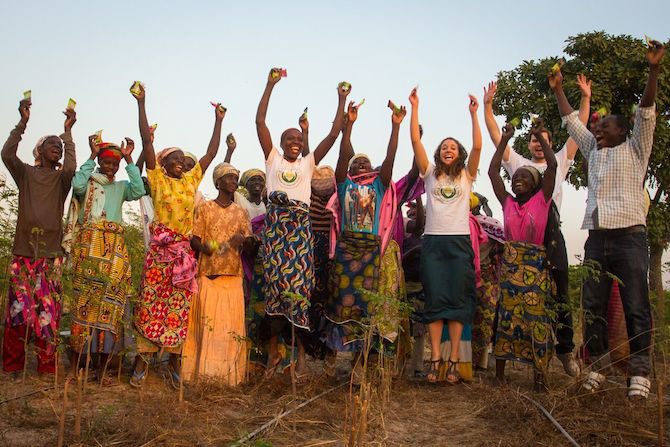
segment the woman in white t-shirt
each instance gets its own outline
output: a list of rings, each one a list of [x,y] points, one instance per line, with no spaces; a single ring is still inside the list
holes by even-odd
[[[264,280],[262,291],[265,302],[265,313],[270,331],[266,377],[272,376],[281,362],[278,350],[278,337],[288,321],[297,328],[305,331],[309,330],[308,304],[314,284],[313,255],[313,239],[309,215],[312,176],[315,168],[331,148],[339,134],[344,114],[344,105],[351,86],[347,83],[339,83],[338,88],[339,102],[335,118],[329,133],[312,153],[301,157],[304,145],[303,135],[300,129],[290,128],[282,133],[280,140],[281,153],[274,147],[269,130],[265,122],[269,101],[273,88],[282,78],[282,70],[274,67],[269,73],[265,90],[259,104],[256,116],[257,133],[265,158],[268,201],[264,228],[261,239],[261,255],[263,260]],[[300,374],[304,367],[304,350],[300,331],[298,331],[298,361],[295,369]]]
[[[461,380],[457,368],[460,356],[460,341],[464,326],[472,323],[476,302],[474,255],[470,239],[469,214],[470,193],[478,170],[482,141],[477,115],[478,105],[476,98],[470,95],[469,109],[472,121],[473,145],[469,158],[466,150],[456,139],[449,137],[442,140],[434,154],[434,163],[430,162],[420,138],[418,112],[419,100],[415,87],[409,97],[412,108],[410,130],[415,159],[421,176],[424,180],[427,196],[426,221],[422,245],[421,266],[421,276],[425,295],[424,320],[428,325],[431,344],[431,362],[427,380],[432,383],[437,382],[442,359],[440,348],[444,322],[447,322],[451,350],[448,354],[446,377],[448,383],[455,384]]]

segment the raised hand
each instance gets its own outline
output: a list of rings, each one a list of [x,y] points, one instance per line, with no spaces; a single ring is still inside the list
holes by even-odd
[[[236,148],[236,141],[232,133],[229,133],[226,138],[226,143],[228,151],[232,154]]]
[[[140,92],[136,94],[131,92],[131,96],[132,94],[134,98],[135,97],[138,102],[143,102],[145,99],[146,93],[143,85],[140,83],[138,87],[139,91]],[[134,81],[132,85],[131,86],[131,90],[134,85],[136,85]]]
[[[491,81],[488,85],[488,90],[486,86],[485,85],[484,90],[483,103],[486,105],[492,105],[492,102],[497,90],[497,84],[495,81]]]
[[[275,67],[270,70],[270,71],[268,75],[268,79],[267,83],[274,86],[276,84],[280,81],[282,77],[281,74],[281,68],[277,68]]]
[[[76,113],[74,109],[69,109],[68,107],[63,113],[66,117],[64,125],[64,128],[66,132],[71,130],[71,129],[76,122]]]
[[[354,101],[349,102],[348,110],[346,116],[349,123],[353,124],[356,120],[358,115],[358,108],[359,107],[355,106]]]
[[[470,100],[469,105],[468,107],[471,114],[472,115],[476,114],[477,111],[479,106],[477,99],[472,95],[468,95]]]
[[[31,104],[32,104],[30,99],[25,99],[20,101],[19,108],[18,108],[21,118],[21,122],[25,124],[27,123],[30,117],[30,110]]]
[[[513,124],[509,123],[507,123],[503,126],[502,131],[502,138],[508,141],[513,137],[515,132],[515,128]]]
[[[92,160],[96,158],[100,150],[98,146],[98,136],[95,134],[88,136],[89,149],[90,147],[91,153],[91,158]]]
[[[541,134],[542,134],[543,130],[544,130],[543,121],[540,117],[537,117],[532,120],[532,123],[530,131],[531,134],[536,136],[536,137]]]
[[[308,131],[309,127],[309,123],[305,113],[302,113],[299,119],[299,126],[303,132],[306,131]]]
[[[586,98],[590,98],[591,96],[591,89],[592,81],[586,78],[586,76],[580,73],[577,77],[577,85],[579,86],[581,93],[582,97]]]
[[[398,107],[389,101],[390,103],[390,107],[392,111],[392,122],[399,125],[403,120],[405,117],[407,113],[406,107],[404,106]]]
[[[352,89],[351,84],[344,82],[340,82],[337,87],[338,91],[338,95],[340,99],[344,100],[350,94]]]
[[[125,141],[122,141],[120,148],[121,153],[126,161],[128,161],[133,151],[135,146],[134,142],[131,138],[127,137],[125,137]]]
[[[224,118],[227,111],[227,109],[220,104],[222,103],[216,103],[216,106],[214,107],[215,111],[215,119],[218,120],[222,121]]]
[[[417,87],[413,88],[410,94],[409,99],[410,103],[412,107],[418,107],[419,103],[419,100],[417,92]]]
[[[648,61],[650,66],[659,66],[664,54],[665,46],[656,41],[652,41],[653,45],[647,48],[646,57]]]
[[[554,90],[558,89],[562,87],[563,77],[560,68],[554,71],[553,69],[548,75],[548,79],[549,83],[551,89]]]

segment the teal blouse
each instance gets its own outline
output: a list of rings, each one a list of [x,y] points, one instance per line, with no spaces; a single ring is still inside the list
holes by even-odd
[[[104,207],[106,214],[106,220],[118,223],[122,223],[122,206],[125,201],[137,200],[146,194],[143,182],[139,170],[135,164],[127,164],[126,169],[129,180],[117,181],[103,186],[105,197],[105,202]],[[72,183],[74,195],[80,199],[85,197],[89,180],[96,166],[95,160],[88,159],[75,174]],[[78,221],[82,225],[84,211],[83,206],[80,211]]]

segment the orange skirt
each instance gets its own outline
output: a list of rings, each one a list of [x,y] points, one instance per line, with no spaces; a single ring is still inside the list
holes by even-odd
[[[188,334],[182,350],[182,364],[184,381],[195,381],[204,377],[224,381],[227,385],[234,386],[244,381],[247,365],[247,348],[245,322],[245,310],[242,277],[221,275],[212,280],[203,275],[199,279],[199,292],[192,302]]]

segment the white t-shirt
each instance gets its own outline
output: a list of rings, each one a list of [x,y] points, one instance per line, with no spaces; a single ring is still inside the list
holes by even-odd
[[[258,216],[266,213],[266,209],[265,204],[261,201],[258,205],[250,201],[240,193],[236,191],[234,195],[234,202],[239,205],[243,207],[247,212],[251,220]]]
[[[552,197],[557,206],[560,212],[562,197],[562,186],[567,176],[568,172],[574,161],[568,158],[566,144],[562,149],[555,153],[557,161],[557,167],[554,191]],[[539,172],[543,174],[547,166],[545,162],[537,162],[533,160],[529,160],[518,154],[511,148],[508,162],[503,160],[502,165],[511,178],[518,168],[529,165],[535,167]]]
[[[266,168],[266,185],[268,196],[275,191],[282,191],[286,193],[291,200],[297,200],[309,205],[311,194],[311,180],[316,166],[313,151],[305,157],[299,157],[295,162],[290,162],[284,158],[275,147],[272,147],[270,154],[265,162]]]
[[[442,175],[440,179],[436,179],[434,173],[435,166],[431,163],[423,176],[427,198],[426,215],[426,221],[424,234],[431,235],[470,235],[469,221],[470,197],[474,180],[466,166],[461,172],[459,176],[455,181],[446,175]]]

